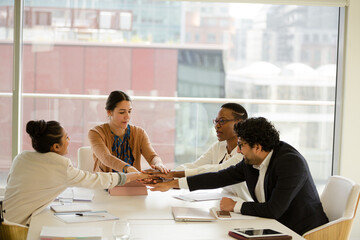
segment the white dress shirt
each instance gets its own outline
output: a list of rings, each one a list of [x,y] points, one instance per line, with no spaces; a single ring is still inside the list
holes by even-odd
[[[265,177],[266,173],[271,157],[273,153],[273,150],[269,152],[269,153],[265,158],[260,165],[253,165],[254,168],[258,170],[259,170],[259,175],[257,183],[255,189],[255,195],[259,203],[264,203],[265,201],[264,182]],[[234,212],[241,212],[241,209],[242,205],[245,201],[243,199],[235,198],[237,199],[232,199],[237,202],[234,208]]]
[[[217,141],[202,155],[194,162],[190,163],[186,163],[179,166],[174,170],[184,170],[186,177],[208,172],[216,172],[225,169],[242,161],[243,155],[237,152],[237,145],[229,154],[226,147],[227,144],[226,141]],[[248,190],[245,182],[240,183],[224,187],[223,189],[230,193],[247,200],[251,200],[252,199]],[[189,189],[186,178],[179,178],[179,187],[182,189]]]
[[[239,152],[238,154],[236,146],[229,154],[226,147],[226,141],[217,141],[203,154],[196,160],[194,162],[182,164],[175,168],[175,170],[181,170],[185,171],[185,176],[191,176],[207,172],[214,172],[226,168],[231,165],[227,164],[220,167],[220,162],[224,163],[228,160],[234,156],[237,156],[235,161],[239,162],[242,160],[242,156]]]

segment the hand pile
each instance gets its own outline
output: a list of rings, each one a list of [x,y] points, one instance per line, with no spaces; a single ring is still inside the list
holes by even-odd
[[[170,170],[168,173],[164,173],[159,170],[153,169],[147,169],[142,171],[143,174],[146,175],[146,178],[140,179],[139,181],[147,185],[148,185],[165,182],[169,181],[173,179],[172,173]]]
[[[174,178],[174,172],[170,171],[165,173],[160,171],[161,170],[153,169],[142,170],[142,175],[146,177],[137,180],[148,186],[153,187],[149,190],[154,191],[163,191],[161,192],[167,191],[172,188],[174,188],[178,187],[178,185],[177,181],[173,180]]]

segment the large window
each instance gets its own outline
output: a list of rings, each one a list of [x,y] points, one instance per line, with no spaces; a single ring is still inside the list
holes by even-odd
[[[0,127],[1,131],[0,138],[0,188],[5,187],[5,183],[4,179],[6,179],[8,171],[11,165],[11,158],[12,154],[11,149],[12,133],[11,129],[12,121],[12,81],[13,71],[12,73],[13,65],[13,22],[9,22],[13,17],[13,5],[12,1],[4,6],[0,0]]]
[[[134,109],[132,123],[146,129],[156,150],[169,167],[196,160],[216,139],[212,123],[221,104],[232,100],[244,105],[250,116],[264,116],[273,122],[280,131],[281,139],[290,143],[304,155],[319,187],[331,175],[332,163],[337,50],[339,7],[326,7],[229,3],[134,0],[55,1],[31,0],[25,2],[24,12],[23,77],[23,107],[22,128],[31,119],[59,120],[70,134],[71,140],[69,157],[77,164],[77,150],[80,146],[89,145],[87,134],[90,128],[107,120],[104,108],[106,97],[113,90],[124,90],[132,96]],[[1,55],[11,51],[11,25],[5,24],[13,22],[13,14],[1,14],[0,21]],[[4,92],[11,90],[11,60],[2,57],[1,74],[9,77],[0,79],[6,82]],[[6,98],[6,108],[0,108],[1,116],[8,115],[2,122],[4,129],[11,129],[10,110],[10,98]],[[0,166],[10,166],[10,152],[0,158]],[[31,149],[30,142],[23,129],[22,149]],[[11,149],[9,140],[1,135],[4,149]],[[4,5],[1,12],[12,12],[12,6]]]

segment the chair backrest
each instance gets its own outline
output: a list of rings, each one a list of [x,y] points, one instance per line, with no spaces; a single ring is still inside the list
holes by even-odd
[[[13,240],[26,240],[27,238],[28,231],[28,227],[24,226],[20,226],[16,224],[12,224],[5,222],[1,224],[0,225],[0,239]]]
[[[356,204],[359,193],[359,185],[351,180],[344,177],[338,176],[331,176],[329,179],[327,184],[321,196],[321,201],[325,212],[330,221],[333,221],[342,217],[351,218],[354,216],[356,209]]]
[[[327,223],[311,230],[303,234],[303,237],[308,240],[348,240],[350,235],[353,222],[355,218],[360,196],[360,185],[346,178],[339,176],[331,176],[321,196],[321,201],[325,212],[329,219],[329,223]]]
[[[79,169],[91,172],[93,172],[94,162],[93,158],[93,154],[92,150],[90,146],[83,146],[85,147],[80,147],[78,150],[78,167]]]
[[[26,240],[28,231],[28,227],[18,224],[9,222],[4,219],[3,212],[5,212],[2,208],[2,201],[0,201],[0,239],[13,240]]]
[[[0,239],[9,240],[26,240],[27,238],[28,231],[28,227],[14,223],[7,222],[6,220],[2,223],[0,223]]]

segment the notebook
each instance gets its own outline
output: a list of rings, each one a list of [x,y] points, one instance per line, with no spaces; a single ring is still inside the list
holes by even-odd
[[[66,226],[62,227],[58,226],[43,226],[40,235],[40,239],[43,240],[57,240],[68,239],[97,240],[101,240],[102,238],[102,228],[100,227],[72,227]]]
[[[118,217],[111,214],[106,211],[91,211],[89,212],[79,212],[59,213],[54,213],[55,216],[66,223],[77,223],[92,222],[103,221],[112,220],[116,220],[120,219]]]
[[[200,208],[180,207],[172,207],[172,213],[175,221],[192,222],[210,221],[214,221],[217,219],[209,210],[209,209],[204,208]]]
[[[148,195],[147,188],[144,184],[136,181],[132,181],[122,186],[117,186],[113,188],[108,190],[109,194],[112,196],[126,196],[143,195]]]
[[[72,200],[77,201],[92,201],[92,200],[94,196],[94,192],[90,189],[83,188],[77,187],[73,187],[74,199]],[[69,192],[68,188],[56,198],[58,200],[60,196],[64,195],[68,190]]]
[[[53,211],[57,213],[72,212],[78,212],[91,211],[91,209],[90,205],[86,204],[71,204],[69,205],[53,205],[50,207]]]

